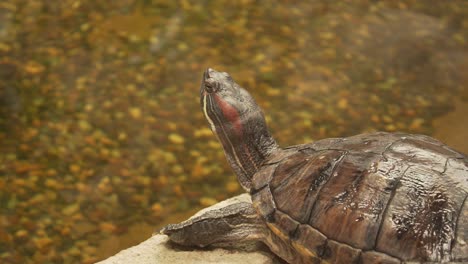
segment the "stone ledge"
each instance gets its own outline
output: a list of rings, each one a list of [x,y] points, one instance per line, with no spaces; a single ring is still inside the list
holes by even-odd
[[[196,249],[186,250],[182,250],[171,245],[167,236],[157,234],[140,244],[124,250],[109,258],[97,263],[100,264],[125,264],[129,263],[136,264],[153,264],[158,263],[165,264],[186,263],[190,264],[213,263],[239,264],[250,263],[269,264],[278,263],[275,257],[269,253],[261,251],[255,252],[247,252],[235,250],[218,249],[208,250]],[[201,214],[206,211],[225,206],[228,204],[239,201],[250,201],[250,197],[247,193],[228,199],[198,212],[193,217]]]
[[[203,263],[224,263],[228,264],[261,263],[268,264],[273,263],[272,259],[266,253],[254,252],[244,252],[221,249],[207,250],[203,250],[181,251],[182,250],[172,248],[168,243],[168,237],[164,235],[155,235],[136,246],[126,249],[111,257],[98,263],[99,264],[125,264],[129,263],[140,264],[152,264],[159,263],[163,264],[168,263],[172,264],[177,263],[190,263],[194,264]]]

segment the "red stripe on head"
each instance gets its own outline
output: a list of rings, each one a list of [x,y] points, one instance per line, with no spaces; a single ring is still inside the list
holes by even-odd
[[[222,112],[225,119],[231,123],[236,133],[240,136],[242,133],[242,126],[239,113],[237,109],[219,97],[219,96],[215,95],[214,97],[216,101]]]

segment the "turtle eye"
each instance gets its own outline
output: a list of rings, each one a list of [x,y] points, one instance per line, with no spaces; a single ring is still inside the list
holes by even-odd
[[[217,90],[217,85],[214,79],[213,78],[209,78],[205,81],[205,85],[206,91],[210,93],[218,91]]]

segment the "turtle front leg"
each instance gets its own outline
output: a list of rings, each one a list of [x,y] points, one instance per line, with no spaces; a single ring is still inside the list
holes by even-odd
[[[180,223],[167,225],[159,232],[169,236],[170,240],[177,244],[187,246],[204,247],[209,246],[229,248],[240,248],[246,250],[256,250],[263,239],[265,234],[265,226],[257,214],[253,206],[249,194],[243,194],[202,210],[189,219]]]

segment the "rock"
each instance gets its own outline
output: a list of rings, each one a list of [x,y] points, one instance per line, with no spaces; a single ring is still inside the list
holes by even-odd
[[[141,109],[137,107],[133,107],[129,109],[130,116],[135,119],[139,119],[142,115]]]
[[[185,263],[189,264],[214,263],[232,264],[255,263],[265,264],[282,263],[270,253],[265,251],[251,252],[246,252],[237,250],[215,249],[210,250],[202,249],[196,249],[192,248],[185,250],[174,245],[169,242],[169,238],[165,235],[153,235],[152,237],[138,245],[132,247],[121,251],[117,254],[96,264],[122,264],[131,263],[138,264],[155,263],[162,264]],[[251,199],[246,193],[238,196],[231,198],[204,209],[195,214],[192,218],[207,211],[226,206],[231,203],[239,201],[248,201]]]
[[[171,133],[168,137],[168,138],[171,143],[178,144],[183,144],[185,140],[184,139],[183,137],[177,134],[173,133]]]
[[[155,235],[136,246],[126,249],[107,259],[97,263],[98,264],[124,264],[128,263],[141,264],[152,264],[156,263],[160,264],[169,263],[185,263],[189,264],[216,263],[232,264],[257,263],[274,263],[272,259],[266,253],[254,252],[244,252],[221,249],[208,250],[192,250],[182,251],[179,249],[172,248],[168,241],[168,237],[164,235]]]
[[[80,204],[76,203],[74,203],[67,206],[62,209],[62,214],[66,216],[70,216],[74,214],[79,211],[80,207]]]

